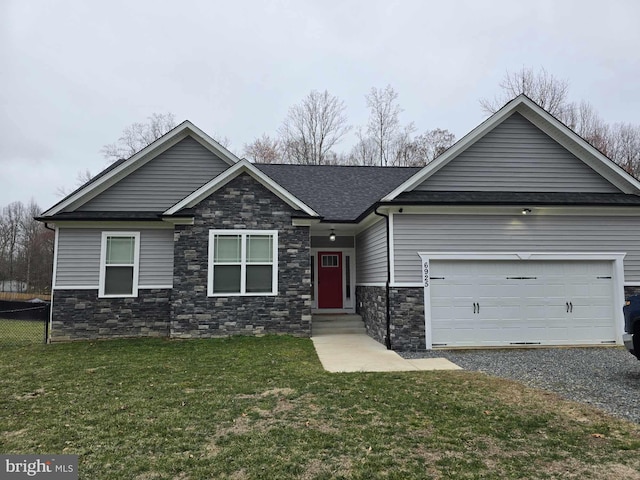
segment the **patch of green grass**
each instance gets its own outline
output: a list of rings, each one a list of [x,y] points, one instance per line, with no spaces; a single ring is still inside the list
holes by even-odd
[[[149,339],[91,342],[25,347],[0,351],[0,451],[8,453],[67,453],[80,455],[80,478],[101,479],[318,478],[399,478],[640,478],[640,428],[634,424],[615,419],[589,407],[560,400],[557,396],[470,371],[332,374],[323,371],[310,340],[287,337],[238,338],[180,341]]]
[[[21,346],[39,344],[44,344],[44,321],[33,321],[6,319],[0,318],[0,348],[10,346]]]

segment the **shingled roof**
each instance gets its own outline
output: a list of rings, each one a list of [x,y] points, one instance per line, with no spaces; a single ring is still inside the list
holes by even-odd
[[[406,167],[339,166],[309,165],[254,164],[264,173],[321,215],[324,221],[346,222],[355,220],[383,197],[420,170],[420,168]]]
[[[421,205],[547,205],[580,206],[640,206],[640,196],[632,194],[618,193],[563,192],[511,192],[461,191],[409,191],[401,194],[393,200],[383,203],[388,204]]]

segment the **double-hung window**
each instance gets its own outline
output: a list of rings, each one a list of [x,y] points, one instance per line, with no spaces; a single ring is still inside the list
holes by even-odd
[[[277,231],[273,230],[211,230],[209,238],[209,262],[208,295],[213,296],[240,295],[277,295],[277,250],[278,246]]]
[[[99,297],[136,297],[138,292],[138,283],[140,236],[140,232],[102,232],[99,292]]]

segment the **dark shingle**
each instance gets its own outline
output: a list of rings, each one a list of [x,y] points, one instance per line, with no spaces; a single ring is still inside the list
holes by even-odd
[[[572,205],[611,206],[640,206],[640,196],[632,194],[616,193],[561,192],[491,192],[469,191],[412,191],[403,193],[391,202],[386,203],[403,204],[449,205]]]
[[[325,221],[345,222],[354,220],[415,173],[421,168],[403,167],[393,167],[302,165],[256,164],[255,166],[288,191],[324,217]]]

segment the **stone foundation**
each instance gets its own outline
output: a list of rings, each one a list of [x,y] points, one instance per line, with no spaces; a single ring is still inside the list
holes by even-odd
[[[391,346],[393,350],[404,351],[424,350],[426,348],[425,335],[424,304],[423,288],[390,288],[390,318]],[[385,287],[356,286],[356,312],[362,316],[369,336],[381,343],[386,345],[386,291]]]
[[[400,351],[426,350],[425,333],[424,302],[423,287],[416,288],[390,288],[390,318],[391,346],[393,350]],[[382,344],[386,344],[386,287],[378,287],[356,286],[357,313],[361,315],[365,323],[368,335]]]
[[[169,335],[170,289],[140,289],[137,298],[98,298],[98,290],[56,290],[53,297],[52,310],[52,327],[50,333],[50,341],[60,341],[133,337],[165,337]]]
[[[390,295],[391,329],[391,339],[392,349],[398,351],[413,351],[426,349],[425,332],[424,291],[424,287],[412,287],[408,288],[390,288]]]

